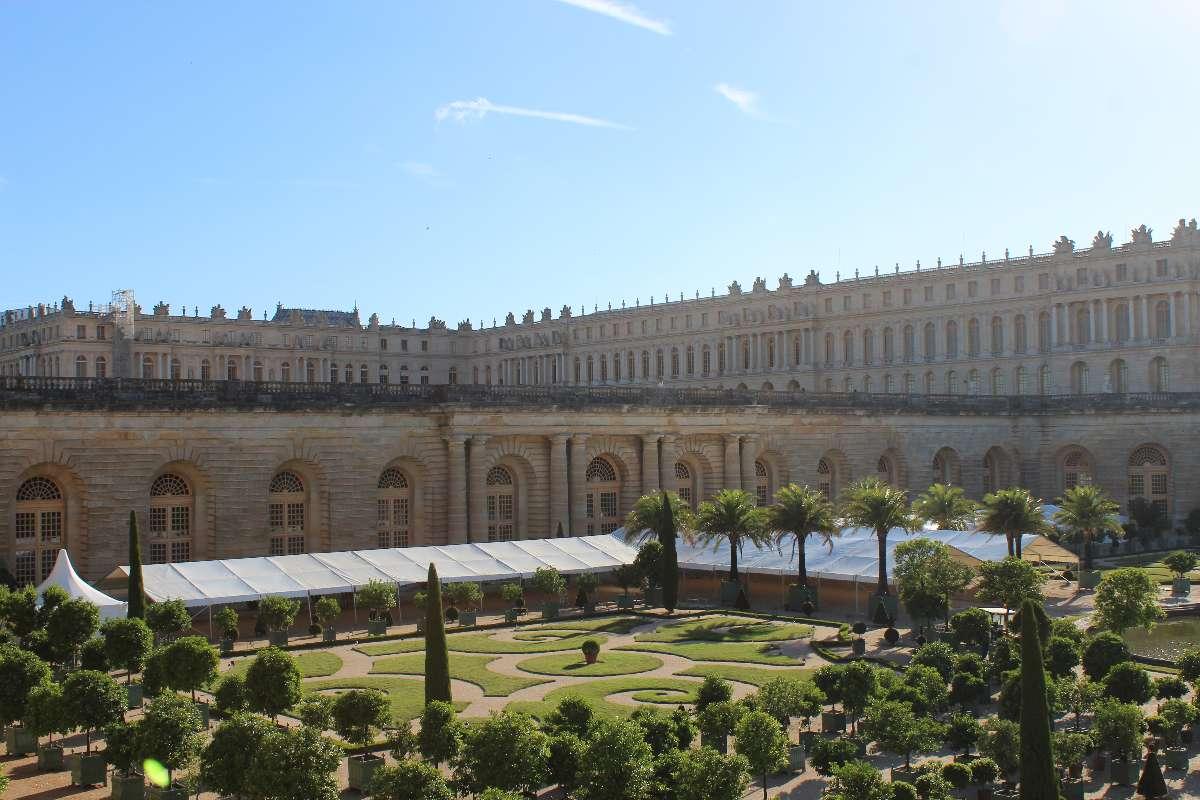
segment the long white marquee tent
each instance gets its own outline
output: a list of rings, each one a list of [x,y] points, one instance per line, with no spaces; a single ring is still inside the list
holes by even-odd
[[[607,572],[634,561],[638,548],[626,542],[622,529],[607,535],[323,553],[148,565],[143,567],[144,588],[151,600],[181,599],[191,607],[254,601],[268,595],[307,597],[351,592],[376,579],[403,587],[424,584],[429,564],[434,562],[443,583],[517,580],[530,577],[539,567],[553,567],[564,575]],[[841,581],[876,580],[878,569],[878,546],[873,533],[865,529],[845,529],[830,549],[810,536],[806,549],[806,564],[810,576]],[[896,530],[888,537],[889,577],[896,543],[920,537],[941,541],[975,561],[1000,561],[1008,554],[1005,537],[967,531],[920,531],[909,534]],[[739,570],[753,574],[783,575],[796,573],[797,555],[786,545],[782,548],[746,546],[739,556]],[[724,539],[715,547],[680,540],[676,541],[682,570],[717,571],[729,567],[729,544]],[[1022,541],[1027,554],[1038,546],[1054,548],[1061,561],[1073,561],[1075,557],[1038,536],[1026,534]],[[108,576],[109,581],[127,578],[129,567],[121,566]]]

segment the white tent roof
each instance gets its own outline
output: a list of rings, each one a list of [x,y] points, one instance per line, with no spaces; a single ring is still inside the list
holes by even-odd
[[[37,588],[39,598],[46,588],[53,585],[64,589],[71,598],[81,598],[98,606],[101,620],[125,616],[127,612],[127,604],[113,598],[93,587],[85,581],[75,572],[66,548],[59,550],[55,565],[49,575]]]

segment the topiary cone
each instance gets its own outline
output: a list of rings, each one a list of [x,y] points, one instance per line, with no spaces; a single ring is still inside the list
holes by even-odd
[[[435,565],[431,562],[428,569],[425,635],[425,704],[437,700],[452,703],[451,687],[448,662],[448,650],[443,613],[440,582]]]
[[[145,605],[139,530],[135,511],[131,511],[129,517],[129,571],[127,589],[127,618],[145,618]]]
[[[662,494],[662,501],[665,509],[663,530],[657,533],[662,546],[661,569],[660,581],[662,589],[662,604],[669,613],[674,611],[677,604],[679,572],[676,542],[676,530],[671,503],[665,490]]]
[[[1054,766],[1050,729],[1050,714],[1047,701],[1044,667],[1036,602],[1026,599],[1021,610],[1021,697],[1020,720],[1020,800],[1059,800],[1059,788]]]

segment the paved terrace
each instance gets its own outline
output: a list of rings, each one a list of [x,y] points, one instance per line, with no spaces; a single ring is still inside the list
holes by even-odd
[[[21,377],[0,377],[0,410],[228,410],[417,409],[458,405],[470,407],[515,407],[606,408],[630,406],[673,409],[694,408],[747,407],[813,413],[902,413],[960,415],[1057,415],[1075,413],[1172,412],[1200,412],[1200,393],[1187,392],[1066,395],[990,395],[815,393],[796,391],[766,391],[704,388],[444,385],[324,383]]]

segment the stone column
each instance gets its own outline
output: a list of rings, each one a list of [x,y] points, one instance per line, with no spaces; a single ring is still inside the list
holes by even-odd
[[[1109,300],[1103,299],[1098,302],[1100,309],[1100,338],[1102,343],[1107,345],[1109,341],[1109,328],[1108,324],[1109,312]]]
[[[1097,340],[1096,332],[1097,334],[1095,303],[1090,301],[1087,305],[1089,310],[1088,317],[1089,324],[1088,331],[1089,343],[1095,343]]]
[[[658,445],[659,434],[643,434],[642,439],[642,494],[647,494],[656,491],[661,487]]]
[[[477,542],[487,541],[486,484],[486,445],[489,437],[482,434],[473,434],[470,439],[468,474],[468,498],[470,510],[469,526],[467,540]]]
[[[569,468],[571,523],[569,534],[573,536],[586,535],[585,521],[586,517],[586,491],[585,474],[587,466],[586,455],[587,434],[572,434],[570,441]]]
[[[550,536],[556,536],[560,527],[564,536],[570,535],[571,525],[569,510],[567,444],[569,436],[561,433],[550,436],[549,440],[550,452],[549,456],[550,474]]]
[[[1127,330],[1127,342],[1131,342],[1136,340],[1136,333],[1134,315],[1134,310],[1135,298],[1131,296],[1127,299],[1126,306]]]
[[[674,466],[678,452],[678,436],[668,434],[663,437],[661,451],[659,458],[659,487],[669,489],[673,488],[675,483],[674,472]]]
[[[447,447],[447,491],[448,495],[447,512],[447,528],[445,542],[453,544],[469,542],[467,523],[466,496],[466,459],[465,446],[467,438],[464,434],[452,433],[444,437]]]
[[[1149,297],[1144,295],[1139,297],[1141,301],[1141,331],[1143,340],[1149,340],[1151,337],[1148,321],[1148,307]]]
[[[1190,316],[1190,299],[1191,291],[1181,294],[1181,309],[1182,335],[1190,338],[1192,326]]]
[[[752,496],[755,495],[756,486],[755,465],[757,446],[757,436],[743,436],[741,444],[741,488]]]
[[[1052,351],[1057,346],[1058,338],[1058,304],[1053,304],[1050,309],[1050,347]]]
[[[1169,295],[1169,317],[1168,334],[1169,338],[1174,338],[1177,333],[1176,294],[1172,291]]]
[[[735,434],[724,434],[724,460],[723,489],[735,489],[741,487],[739,445],[739,437]]]

